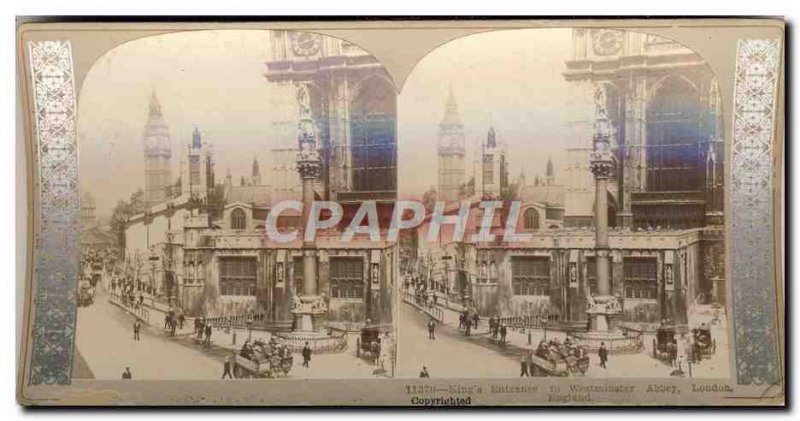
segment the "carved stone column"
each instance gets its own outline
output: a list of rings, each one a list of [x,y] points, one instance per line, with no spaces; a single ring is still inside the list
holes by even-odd
[[[308,92],[305,87],[300,87],[298,91],[298,101],[300,105],[299,138],[299,151],[297,157],[297,168],[302,181],[302,191],[303,209],[301,223],[301,230],[305,229],[309,220],[310,212],[314,199],[314,182],[320,177],[322,169],[322,162],[316,144],[316,133],[310,107]],[[292,310],[294,317],[294,332],[321,332],[324,328],[324,317],[327,313],[327,308],[322,298],[318,293],[317,264],[317,256],[316,241],[312,238],[307,241],[303,239],[303,272],[302,293],[295,298]]]

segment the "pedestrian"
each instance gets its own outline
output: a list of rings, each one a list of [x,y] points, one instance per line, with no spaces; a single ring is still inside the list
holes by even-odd
[[[506,341],[507,329],[505,325],[501,325],[499,329],[500,337],[500,341],[503,346],[505,346]]]
[[[370,350],[371,356],[373,360],[373,365],[377,365],[379,356],[380,356],[380,344],[377,340],[373,340],[375,341],[372,341]]]
[[[601,342],[601,343],[600,347],[598,351],[598,355],[600,359],[600,366],[605,369],[606,368],[606,363],[608,359],[608,352],[604,342]]]
[[[465,334],[466,336],[470,336],[471,328],[472,324],[470,320],[467,319],[465,322]]]
[[[230,379],[234,379],[233,378],[231,370],[231,358],[230,356],[226,356],[224,362],[224,369],[222,377],[223,380],[227,374]]]
[[[176,333],[177,322],[174,317],[170,319],[170,335],[175,337]]]
[[[521,363],[521,368],[520,377],[529,377],[528,363],[525,355],[522,355],[520,365]]]
[[[165,312],[164,323],[164,328],[165,330],[169,329],[170,325],[171,318],[170,314],[166,313]]]
[[[428,326],[428,334],[429,332],[428,339],[431,340],[435,340],[435,326],[436,324],[433,318],[431,318],[428,323],[427,328]]]
[[[202,339],[204,331],[205,331],[205,320],[202,316],[198,323],[198,330],[197,335],[198,339]]]
[[[180,328],[182,330],[184,325],[185,319],[186,319],[184,313],[181,311],[178,317],[179,326],[179,330]]]
[[[140,330],[141,326],[139,321],[137,318],[134,322],[133,326],[134,338],[135,342],[140,340]]]
[[[122,374],[122,379],[124,380],[128,379],[132,379],[132,374],[129,367],[126,367],[124,372]]]
[[[480,318],[478,313],[476,311],[473,315],[474,330],[475,329],[477,331]]]
[[[302,350],[303,363],[302,364],[303,367],[309,368],[309,364],[311,357],[312,351],[310,347],[308,342],[305,342],[305,344]]]
[[[419,375],[420,378],[430,378],[429,371],[428,373],[427,367],[423,366],[422,370]]]
[[[209,346],[210,348],[210,341],[212,333],[212,328],[210,324],[206,326],[205,327],[205,335],[204,346],[208,348]]]

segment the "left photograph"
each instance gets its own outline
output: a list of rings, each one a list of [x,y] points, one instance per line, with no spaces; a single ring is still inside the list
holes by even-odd
[[[214,30],[157,35],[122,44],[102,56],[89,71],[78,93],[78,135],[82,217],[81,256],[73,379],[198,380],[256,378],[320,379],[393,378],[396,364],[396,283],[398,263],[397,239],[382,234],[389,227],[397,196],[397,146],[396,89],[378,59],[352,43],[309,32],[249,30]]]

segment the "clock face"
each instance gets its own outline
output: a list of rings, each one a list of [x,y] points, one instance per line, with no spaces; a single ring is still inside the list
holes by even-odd
[[[321,37],[316,34],[305,32],[297,32],[292,34],[292,51],[295,55],[303,57],[311,56],[318,53],[321,45]]]
[[[619,31],[603,29],[605,30],[600,30],[594,33],[593,42],[594,51],[597,55],[606,56],[615,54],[620,51],[621,43],[621,34]]]

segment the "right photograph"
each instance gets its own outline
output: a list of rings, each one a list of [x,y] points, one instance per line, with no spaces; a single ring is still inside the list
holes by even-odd
[[[400,233],[397,377],[474,378],[577,376],[608,378],[685,378],[728,379],[731,372],[725,256],[725,151],[721,104],[716,77],[704,61],[693,51],[674,41],[645,33],[601,28],[501,30],[460,38],[437,47],[417,64],[398,96],[398,198],[422,203],[426,211],[414,228]]]

